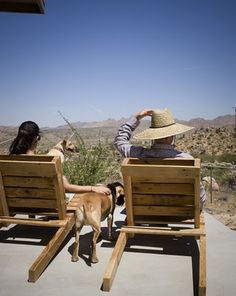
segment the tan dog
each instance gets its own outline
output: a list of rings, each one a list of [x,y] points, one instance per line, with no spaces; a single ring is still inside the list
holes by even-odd
[[[96,263],[99,261],[96,254],[96,243],[98,238],[101,233],[101,222],[107,218],[108,232],[108,238],[113,240],[112,233],[113,216],[115,208],[115,205],[124,205],[124,191],[123,186],[118,182],[113,183],[106,186],[111,190],[111,195],[106,195],[94,192],[86,193],[81,196],[78,208],[75,213],[75,217],[76,221],[75,226],[76,227],[75,234],[75,240],[72,258],[71,261],[75,262],[79,260],[78,254],[79,248],[79,238],[81,229],[85,225],[90,225],[93,230],[93,237],[91,245],[91,262]]]
[[[58,143],[51,149],[49,151],[47,154],[48,155],[55,156],[59,156],[61,157],[61,161],[63,164],[64,160],[64,155],[65,151],[68,151],[75,152],[76,148],[74,144],[69,140],[63,139]]]

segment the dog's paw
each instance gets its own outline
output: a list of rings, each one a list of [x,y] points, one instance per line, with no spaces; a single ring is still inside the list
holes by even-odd
[[[100,260],[96,257],[92,257],[91,260],[92,263],[98,263],[99,261]]]
[[[73,262],[77,262],[79,259],[78,255],[77,257],[72,257],[71,260]]]
[[[110,241],[114,241],[115,239],[113,235],[109,236],[108,237],[109,242]]]

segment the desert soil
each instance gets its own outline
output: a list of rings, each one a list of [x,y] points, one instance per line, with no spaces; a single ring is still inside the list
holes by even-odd
[[[236,192],[225,191],[222,191],[218,192],[213,192],[212,197],[208,191],[207,196],[207,200],[205,206],[205,211],[211,214],[218,220],[224,224],[231,229],[236,231]]]

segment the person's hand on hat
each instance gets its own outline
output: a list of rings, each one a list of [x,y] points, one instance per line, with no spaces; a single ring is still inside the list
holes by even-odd
[[[141,111],[136,114],[135,117],[138,119],[136,120],[141,120],[143,117],[150,116],[152,115],[153,111],[152,109],[145,109]]]

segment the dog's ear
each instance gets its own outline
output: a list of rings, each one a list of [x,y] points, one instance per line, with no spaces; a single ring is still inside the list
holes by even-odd
[[[66,140],[66,150],[67,150],[71,152],[76,152],[76,147],[70,140]]]
[[[123,205],[125,201],[124,196],[124,188],[122,184],[118,182],[113,182],[115,183],[111,183],[106,186],[111,190],[112,196],[115,196],[116,204],[119,205]]]
[[[65,149],[67,144],[67,140],[65,139],[63,139],[61,143],[63,147],[63,149]]]
[[[120,182],[116,182],[116,190],[118,195],[117,198],[117,205],[121,205],[120,206],[124,205],[125,201],[124,187]]]
[[[125,202],[125,196],[123,195],[121,195],[117,198],[116,205],[121,206],[123,206]]]
[[[121,195],[124,195],[124,190],[123,186],[119,185],[116,185],[115,189],[116,191],[116,195],[117,197]]]
[[[113,183],[109,183],[108,185],[107,183],[107,186],[110,190],[113,197],[116,197],[116,193],[115,186],[114,187]]]
[[[124,188],[124,186],[119,182],[112,182],[114,183],[110,183],[109,185],[115,188],[118,187]]]

